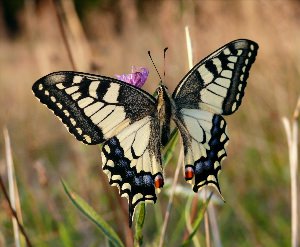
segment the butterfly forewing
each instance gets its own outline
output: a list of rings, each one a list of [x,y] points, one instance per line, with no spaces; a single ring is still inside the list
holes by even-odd
[[[138,120],[156,111],[155,100],[152,96],[141,90],[130,85],[112,78],[76,72],[55,72],[44,77],[37,81],[33,86],[33,91],[38,98],[59,117],[73,135],[79,140],[87,144],[98,144],[115,135],[133,122]]]
[[[244,95],[244,91],[251,66],[255,60],[257,52],[258,46],[255,42],[248,40],[236,40],[224,46],[197,64],[195,66],[185,77],[179,84],[173,94],[176,105],[179,109],[184,108],[200,109],[212,112],[217,114],[228,115],[236,111],[240,105]]]

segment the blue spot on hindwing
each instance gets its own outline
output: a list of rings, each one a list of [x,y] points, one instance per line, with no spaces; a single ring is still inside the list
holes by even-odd
[[[111,138],[109,141],[109,143],[115,146],[116,144],[117,146],[117,139],[115,138]]]
[[[129,206],[129,221],[131,225],[134,209],[140,201],[152,200],[151,201],[155,202],[157,198],[156,196],[153,176],[150,172],[146,172],[142,170],[138,172],[136,166],[132,166],[131,160],[124,156],[124,151],[120,142],[117,137],[113,137],[106,142],[103,147],[103,153],[107,159],[112,161],[114,165],[112,166],[104,165],[102,169],[110,171],[110,184],[117,183],[120,189],[119,194],[128,194]],[[133,203],[133,199],[136,194],[141,194],[144,196]],[[113,181],[111,178],[115,175],[119,176],[123,179]],[[131,185],[125,190],[121,189],[126,182]],[[133,153],[132,161],[141,158],[134,153]],[[110,147],[110,152],[108,153],[105,148],[106,144]]]
[[[211,147],[212,150],[213,148],[216,152],[220,146],[220,142],[219,139],[211,139],[211,142],[210,140],[209,144]]]
[[[126,179],[130,179],[134,177],[135,175],[135,173],[134,172],[130,170],[126,170],[125,173],[125,177]]]
[[[134,183],[137,187],[138,186],[142,184],[142,181],[141,181],[140,177],[135,177],[134,179]]]
[[[127,166],[128,168],[128,161],[124,159],[120,159],[119,161],[120,167],[121,167],[125,169],[126,169]]]
[[[143,178],[143,182],[148,186],[154,185],[153,178],[149,175],[144,175]]]
[[[114,152],[117,157],[121,158],[125,155],[123,155],[123,150],[119,149],[121,148],[116,147],[114,151]]]

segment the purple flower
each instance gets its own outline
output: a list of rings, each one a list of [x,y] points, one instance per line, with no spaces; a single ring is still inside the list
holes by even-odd
[[[149,72],[146,68],[142,67],[138,67],[132,66],[132,73],[128,74],[116,75],[117,79],[118,79],[134,86],[137,87],[141,88],[143,86],[147,79]]]

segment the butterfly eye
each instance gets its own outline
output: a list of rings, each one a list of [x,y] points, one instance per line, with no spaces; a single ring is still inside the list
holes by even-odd
[[[163,91],[161,87],[158,87],[156,91],[158,95],[159,94],[162,94],[162,90]]]

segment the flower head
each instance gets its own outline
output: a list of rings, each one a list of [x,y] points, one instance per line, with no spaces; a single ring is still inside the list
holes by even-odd
[[[143,86],[147,79],[149,73],[148,69],[147,69],[143,67],[138,67],[132,66],[132,73],[128,74],[116,75],[117,79],[118,79],[132,85],[140,88]]]

